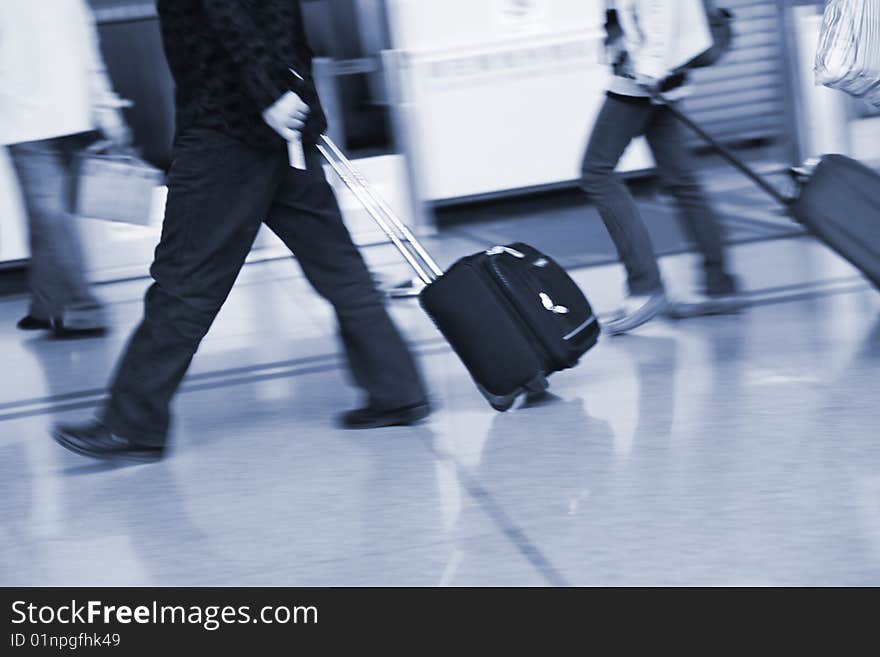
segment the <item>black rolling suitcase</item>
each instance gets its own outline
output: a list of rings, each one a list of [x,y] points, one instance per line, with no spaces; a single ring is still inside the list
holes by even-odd
[[[668,108],[683,123],[702,138],[730,163],[751,179],[782,205],[793,219],[804,226],[815,236],[860,270],[876,286],[880,290],[880,174],[847,156],[832,154],[822,156],[813,167],[792,170],[799,190],[793,197],[787,197],[741,161],[672,104]]]
[[[880,176],[873,170],[859,162],[843,155],[830,154],[822,157],[813,169],[799,176],[799,192],[789,205],[792,216],[806,227],[816,236],[855,266],[880,290]]]
[[[600,330],[596,316],[581,290],[562,268],[549,257],[526,244],[518,243],[497,247],[460,259],[444,273],[418,241],[329,138],[324,137],[318,149],[337,174],[363,205],[425,284],[420,296],[420,303],[466,366],[480,391],[495,410],[507,411],[521,394],[542,391],[548,386],[546,377],[554,372],[574,366],[597,341]]]

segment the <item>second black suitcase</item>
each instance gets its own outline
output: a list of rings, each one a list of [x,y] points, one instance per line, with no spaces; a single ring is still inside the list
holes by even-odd
[[[483,396],[498,411],[507,411],[521,394],[547,389],[547,375],[571,367],[597,342],[600,331],[599,323],[588,301],[575,282],[552,258],[523,243],[500,246],[460,259],[444,273],[410,231],[373,190],[330,139],[325,137],[319,150],[404,257],[425,285],[420,295],[421,304],[465,365]]]
[[[855,160],[841,155],[831,154],[822,157],[813,170],[799,180],[799,193],[790,205],[792,216],[820,239],[859,269],[876,288],[880,290],[880,177],[874,170]]]
[[[680,121],[703,139],[725,159],[763,189],[787,211],[793,219],[807,228],[810,232],[861,271],[874,286],[880,289],[880,174],[854,159],[838,154],[823,155],[812,170],[792,169],[800,189],[794,197],[786,197],[770,183],[727,149],[673,104],[668,104],[668,110]]]

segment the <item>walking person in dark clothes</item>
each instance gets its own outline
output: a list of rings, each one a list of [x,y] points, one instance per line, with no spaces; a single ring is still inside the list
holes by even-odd
[[[109,399],[95,421],[56,428],[53,437],[66,448],[91,457],[148,460],[162,457],[170,425],[169,405],[199,345],[231,289],[263,221],[293,252],[312,286],[334,306],[354,382],[366,393],[367,405],[341,417],[345,428],[365,428],[416,423],[429,413],[425,390],[411,354],[389,317],[372,278],[343,223],[336,199],[324,175],[316,143],[327,125],[311,75],[311,52],[306,42],[299,0],[159,0],[158,7],[166,55],[176,83],[177,126],[162,235],[151,270],[154,282],[146,294],[144,316],[120,360],[112,382]],[[292,168],[286,142],[301,138],[306,169]]]
[[[681,126],[665,105],[656,103],[651,96],[660,90],[669,102],[681,97],[687,76],[673,70],[711,44],[706,23],[702,0],[608,0],[606,50],[613,68],[611,82],[588,144],[582,167],[581,187],[596,205],[628,274],[628,295],[621,307],[603,327],[608,334],[628,333],[663,312],[675,317],[732,312],[741,305],[735,297],[736,281],[728,272],[721,227],[704,194],[683,138]],[[651,240],[634,200],[615,169],[628,144],[639,135],[645,135],[656,162],[659,177],[678,202],[682,224],[703,257],[704,290],[693,299],[668,302]]]

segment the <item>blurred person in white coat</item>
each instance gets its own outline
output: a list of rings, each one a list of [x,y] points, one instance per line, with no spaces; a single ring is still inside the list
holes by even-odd
[[[74,158],[98,129],[109,140],[120,146],[130,142],[130,132],[119,109],[127,104],[113,92],[100,51],[94,17],[85,0],[1,0],[0,5],[0,145],[7,145],[21,189],[28,220],[31,252],[29,279],[31,298],[29,313],[17,325],[22,330],[50,330],[55,337],[77,337],[102,334],[106,328],[102,306],[90,291],[85,278],[83,254],[72,209],[75,185]]]
[[[735,295],[737,283],[728,271],[721,226],[705,197],[680,124],[666,105],[657,101],[659,92],[669,103],[681,98],[687,81],[686,64],[713,45],[703,0],[608,0],[606,7],[606,54],[613,71],[605,99],[592,131],[582,165],[581,186],[598,209],[627,271],[628,295],[614,316],[603,324],[607,334],[625,334],[664,312],[674,317],[733,312],[741,305]],[[683,227],[703,258],[703,290],[692,299],[668,302],[650,236],[631,194],[615,170],[624,151],[634,138],[645,135],[656,163],[658,176],[677,202]]]

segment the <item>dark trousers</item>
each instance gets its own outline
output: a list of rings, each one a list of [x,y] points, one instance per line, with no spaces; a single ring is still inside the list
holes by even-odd
[[[625,99],[609,96],[605,101],[592,132],[583,161],[581,186],[595,204],[614,242],[628,275],[628,287],[631,294],[648,294],[662,290],[663,286],[651,239],[635,203],[624,182],[614,171],[626,148],[636,136],[645,135],[654,157],[661,182],[677,200],[683,227],[687,235],[697,246],[703,257],[706,291],[710,294],[725,294],[733,291],[734,281],[726,272],[721,227],[706,199],[684,141],[681,126],[665,106],[652,104],[649,99]]]
[[[151,270],[155,282],[146,293],[144,316],[118,366],[102,419],[112,431],[144,444],[164,444],[170,424],[169,404],[203,338],[227,296],[264,221],[294,253],[311,285],[334,306],[353,378],[376,407],[390,409],[424,401],[425,393],[410,352],[390,319],[369,272],[344,225],[333,191],[325,178],[317,149],[307,149],[307,172],[290,168],[283,147],[276,152],[257,150],[214,130],[196,128],[185,131],[176,140],[168,183],[169,191],[162,234]]]

